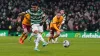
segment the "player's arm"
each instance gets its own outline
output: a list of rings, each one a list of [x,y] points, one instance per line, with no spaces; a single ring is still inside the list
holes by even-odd
[[[59,24],[59,28],[61,29],[64,18],[62,15],[61,19],[62,19]]]
[[[30,12],[29,8],[27,11],[19,13],[19,14],[17,15],[22,16]]]
[[[40,24],[41,25],[43,25],[44,22],[46,22],[47,16],[45,13],[41,12],[42,16],[42,20]]]
[[[27,13],[24,12],[22,12],[18,14],[18,18],[19,16],[21,20],[23,19],[25,14]]]
[[[48,18],[46,21],[46,26],[47,26],[46,30],[50,30],[49,29],[50,20]]]
[[[66,15],[64,13],[62,24],[64,24],[66,20]]]
[[[26,13],[24,17],[28,20],[30,20],[30,14]]]
[[[57,26],[54,22],[53,25],[56,30],[56,31],[60,32],[64,31],[62,30],[58,27]]]
[[[60,31],[59,26],[58,28],[56,24],[57,20],[54,16],[53,21],[53,27],[57,30],[55,31]]]
[[[24,17],[25,13],[26,12],[22,12],[18,14],[17,21],[22,21]]]
[[[45,22],[47,18],[47,15],[44,13],[43,12],[42,19],[43,19],[42,22]]]
[[[22,12],[18,14],[18,16],[22,16],[26,14],[26,12]]]
[[[53,25],[56,30],[56,31],[60,31],[60,30],[56,25],[56,23],[53,23]]]

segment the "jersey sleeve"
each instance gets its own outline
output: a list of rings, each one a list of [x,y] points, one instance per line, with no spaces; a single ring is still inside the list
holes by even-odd
[[[62,15],[61,20],[58,26],[60,28],[61,28],[63,21],[64,17]]]
[[[41,9],[40,15],[43,15],[44,13]]]
[[[52,23],[55,24],[57,23],[57,20],[56,15],[53,19]]]
[[[61,18],[60,25],[61,25],[64,19],[64,17],[62,15]]]
[[[29,13],[30,13],[30,9],[29,9],[24,12]]]
[[[53,23],[54,28],[56,31],[60,31],[60,30],[55,23],[54,25]]]
[[[49,19],[46,19],[46,23],[47,25],[51,22],[50,21]]]
[[[56,22],[57,24],[57,19],[58,18],[54,17],[52,22],[53,24],[54,29],[56,29],[56,31],[60,31],[61,30],[57,27]]]
[[[28,19],[26,20],[30,20],[30,14],[26,13],[28,14],[25,14],[25,17]]]
[[[41,10],[39,10],[39,14],[41,17],[41,18],[45,17],[44,14],[45,13]]]

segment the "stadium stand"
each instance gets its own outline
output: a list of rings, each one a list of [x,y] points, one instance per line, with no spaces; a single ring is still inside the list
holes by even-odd
[[[40,7],[41,8],[42,8],[45,13],[46,13],[48,17],[47,19],[52,20],[52,18],[55,14],[56,11],[61,9],[65,10],[66,17],[65,26],[65,30],[70,31],[70,30],[79,31],[99,31],[100,29],[100,1],[98,0],[49,0],[51,1],[45,0],[37,0],[34,2],[38,2]],[[21,29],[21,22],[17,22],[17,20],[15,20],[19,17],[17,17],[19,13],[25,11],[31,7],[31,3],[35,1],[31,0],[0,0],[1,1],[0,4],[0,29],[3,30],[9,30],[10,32],[19,31],[20,33]],[[45,28],[44,30],[46,30]]]

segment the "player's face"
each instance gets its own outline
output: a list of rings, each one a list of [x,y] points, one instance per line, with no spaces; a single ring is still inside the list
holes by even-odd
[[[64,10],[61,10],[60,13],[63,14],[64,14]]]
[[[57,18],[60,18],[61,17],[61,13],[58,13],[57,16]]]
[[[32,6],[32,10],[35,11],[39,10],[38,9],[38,6]]]

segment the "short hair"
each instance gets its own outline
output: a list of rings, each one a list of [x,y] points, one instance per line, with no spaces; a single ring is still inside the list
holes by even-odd
[[[30,5],[33,6],[37,6],[39,5],[35,2],[34,2]]]
[[[59,10],[56,14],[61,14]]]

